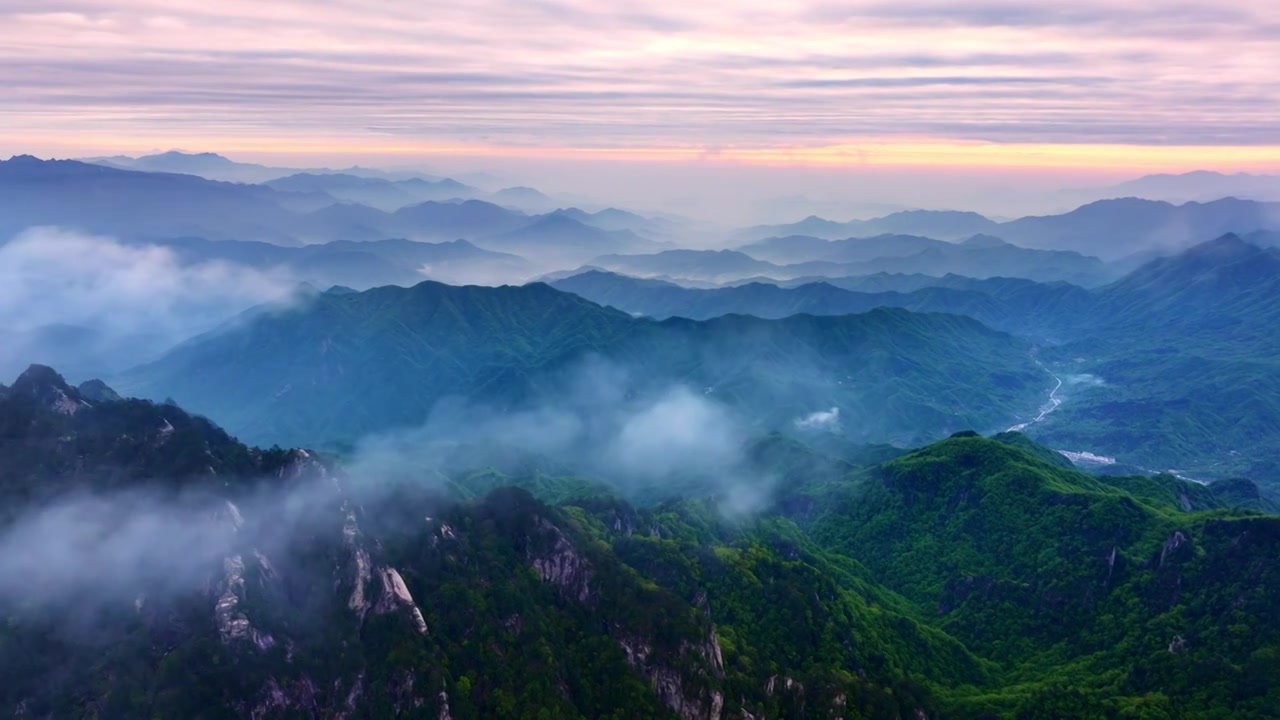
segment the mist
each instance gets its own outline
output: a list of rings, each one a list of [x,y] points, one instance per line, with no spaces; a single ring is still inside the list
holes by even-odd
[[[588,478],[641,506],[678,496],[709,498],[727,520],[743,519],[766,508],[777,479],[754,466],[747,454],[754,435],[725,405],[679,383],[641,388],[622,365],[593,357],[573,368],[536,400],[514,410],[500,410],[460,399],[440,403],[422,426],[367,436],[333,466],[302,452],[304,472],[277,477],[217,478],[178,491],[164,479],[110,492],[78,491],[13,509],[0,534],[0,603],[65,609],[80,622],[92,622],[99,613],[202,591],[222,592],[228,558],[264,556],[278,563],[317,543],[339,543],[346,514],[376,515],[378,525],[406,532],[420,531],[418,516],[414,527],[396,528],[395,512],[386,511],[405,488],[436,503],[450,502],[450,474],[461,469],[483,469],[502,453],[523,452],[546,464],[549,473]]]
[[[144,361],[186,339],[210,329],[252,306],[288,301],[298,286],[294,278],[282,271],[264,271],[220,261],[185,264],[167,247],[122,243],[114,239],[55,228],[33,228],[0,246],[0,327],[10,339],[0,351],[0,375],[12,376],[33,362],[47,364],[83,381],[87,376],[115,372]]]
[[[460,398],[446,399],[437,404],[421,426],[372,435],[358,443],[347,468],[356,483],[394,479],[400,483],[422,477],[426,469],[440,477],[459,448],[478,447],[482,456],[491,449],[515,450],[539,458],[566,472],[607,484],[621,496],[642,504],[692,492],[713,497],[726,516],[754,513],[767,504],[775,479],[753,467],[746,454],[755,434],[728,406],[679,382],[648,386],[637,384],[626,366],[594,357],[572,368],[530,402],[513,409],[500,409]]]

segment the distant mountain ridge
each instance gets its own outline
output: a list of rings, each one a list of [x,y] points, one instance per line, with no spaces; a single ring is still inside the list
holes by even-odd
[[[238,162],[221,155],[209,152],[190,153],[176,150],[136,157],[120,156],[85,158],[82,162],[138,171],[188,174],[223,181],[258,184],[301,173],[332,175],[337,174],[367,178],[394,180],[422,179],[428,181],[438,181],[444,179],[425,173],[390,171],[355,166],[343,169],[275,167],[252,163]]]
[[[1230,174],[1204,170],[1198,170],[1180,174],[1151,174],[1104,188],[1071,190],[1063,194],[1077,201],[1084,198],[1099,199],[1130,197],[1139,197],[1176,203],[1195,201],[1204,202],[1230,197],[1263,201],[1280,201],[1280,176],[1275,175],[1240,172]]]
[[[473,198],[481,193],[475,189],[451,179],[431,181],[418,178],[399,180],[365,177],[343,173],[331,174],[300,173],[270,180],[262,184],[281,190],[300,192],[317,192],[327,194],[341,201],[359,203],[390,212],[405,206],[432,200],[443,200]]]
[[[947,227],[949,215],[912,215],[900,213],[874,220],[839,224],[812,217],[794,225],[768,226],[749,229],[741,235],[744,240],[757,241],[777,236],[806,235],[829,239],[886,233],[920,235],[944,239],[966,237],[982,233],[1028,248],[1071,250],[1110,261],[1153,250],[1170,254],[1228,233],[1245,234],[1261,230],[1280,230],[1280,202],[1261,202],[1228,197],[1205,202],[1187,202],[1179,206],[1164,201],[1128,197],[1095,201],[1058,215],[1030,216],[1002,223],[966,221]]]
[[[1081,285],[1101,285],[1115,276],[1099,259],[1070,251],[1053,251],[1022,248],[985,236],[975,236],[979,240],[954,243],[916,236],[885,235],[871,238],[831,241],[805,236],[770,239],[735,250],[675,250],[646,255],[613,255],[596,257],[589,261],[589,265],[637,276],[665,276],[726,283],[757,276],[786,280],[804,277],[838,277],[880,274],[918,274],[940,276],[950,273],[973,277],[1022,277],[1038,281],[1065,281]],[[752,256],[752,252],[778,261],[794,255],[791,263],[781,264]]]
[[[389,213],[366,205],[339,201],[335,196],[360,197],[365,193],[435,193],[450,194],[456,186],[450,181],[368,179],[349,175],[293,175],[267,186],[215,181],[194,175],[136,171],[74,161],[44,161],[27,155],[0,162],[0,242],[30,226],[53,225],[130,240],[172,237],[203,237],[214,240],[245,240],[294,245],[342,240],[378,240],[397,238],[438,242],[467,239],[483,247],[525,253],[546,272],[554,258],[570,257],[578,264],[598,254],[651,250],[660,246],[628,229],[607,229],[590,224],[597,221],[610,227],[643,220],[621,211],[581,214],[581,220],[564,214],[531,215],[477,199],[414,202]]]
[[[1026,431],[1056,447],[1127,459],[1129,463],[1155,469],[1177,467],[1195,479],[1250,477],[1271,493],[1280,494],[1280,465],[1270,459],[1280,450],[1280,369],[1280,350],[1280,249],[1259,247],[1231,234],[1168,257],[1154,259],[1112,283],[1091,289],[1010,278],[977,279],[954,276],[883,275],[819,280],[805,278],[790,282],[744,283],[713,289],[696,289],[593,270],[552,281],[559,288],[625,311],[658,317],[680,316],[700,319],[742,313],[774,318],[796,313],[833,314],[861,312],[875,306],[903,307],[915,311],[943,310],[973,317],[988,325],[1038,342],[1038,355],[1064,384],[1056,397],[1064,403]]]
[[[851,237],[902,234],[921,235],[945,240],[962,238],[981,233],[993,232],[999,224],[979,214],[967,211],[905,210],[869,220],[853,220],[841,223],[814,216],[793,224],[758,226],[741,231],[737,237],[744,240],[755,240],[778,236],[795,235],[807,235],[827,239],[838,239]]]
[[[749,283],[714,289],[691,289],[666,282],[636,278],[596,270],[552,281],[552,286],[600,304],[658,319],[677,317],[701,320],[732,314],[743,314],[768,319],[783,318],[798,314],[839,315],[862,313],[881,307],[903,308],[912,312],[943,312],[969,316],[993,328],[1033,338],[1053,337],[1059,333],[1058,319],[1088,311],[1091,305],[1089,292],[1071,285],[1049,285],[1005,279],[977,280],[955,276],[935,280],[935,284],[906,291],[863,292],[844,289],[821,281],[784,287],[763,283]]]

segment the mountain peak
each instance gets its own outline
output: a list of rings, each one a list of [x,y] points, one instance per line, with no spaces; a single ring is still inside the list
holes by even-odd
[[[29,154],[21,154],[12,156],[5,162],[22,166],[34,166],[43,164],[47,161]]]
[[[526,186],[515,186],[502,189],[495,193],[495,197],[532,200],[550,200],[550,198],[540,191],[534,188]]]
[[[983,234],[976,234],[961,242],[964,246],[979,248],[990,248],[1007,246],[1010,244],[1000,238],[991,235]]]
[[[1280,255],[1273,250],[1264,249],[1245,241],[1233,233],[1227,233],[1213,240],[1199,244],[1175,256],[1155,259],[1130,274],[1112,286],[1114,293],[1117,289],[1136,290],[1168,298],[1172,293],[1192,291],[1204,294],[1204,300],[1221,299],[1222,292],[1234,295],[1273,282],[1280,274]]]
[[[45,387],[55,387],[61,389],[70,389],[63,377],[55,370],[49,366],[38,364],[32,364],[18,377],[13,386],[14,390],[23,389],[33,389]]]
[[[16,380],[10,390],[14,396],[25,396],[49,407],[57,412],[68,415],[74,414],[87,404],[76,390],[70,387],[62,376],[52,368],[44,365],[32,364]]]
[[[1227,233],[1217,238],[1194,246],[1181,253],[1179,258],[1192,259],[1218,263],[1225,262],[1232,262],[1261,255],[1270,255],[1268,251],[1246,241],[1234,233]]]
[[[84,382],[77,387],[77,390],[84,399],[93,402],[113,402],[121,400],[121,396],[117,393],[103,381],[98,379],[93,379]]]
[[[1233,265],[1258,260],[1265,266],[1270,266],[1280,260],[1275,251],[1263,249],[1233,233],[1227,233],[1222,236],[1192,247],[1171,259],[1174,263],[1201,266],[1216,266]]]
[[[225,163],[232,163],[230,159],[217,153],[207,152],[192,153],[179,150],[170,150],[165,152],[137,158],[140,160],[155,159],[168,159],[172,160],[185,159],[196,159],[206,161],[215,161]]]

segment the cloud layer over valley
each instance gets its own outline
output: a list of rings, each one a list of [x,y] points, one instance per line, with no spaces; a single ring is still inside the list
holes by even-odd
[[[32,362],[51,364],[74,376],[80,370],[98,372],[120,370],[223,322],[251,306],[288,301],[297,284],[284,273],[256,270],[225,262],[182,264],[172,251],[161,247],[120,243],[116,240],[52,228],[35,228],[0,246],[0,325],[12,339],[0,353],[0,375],[12,376]]]

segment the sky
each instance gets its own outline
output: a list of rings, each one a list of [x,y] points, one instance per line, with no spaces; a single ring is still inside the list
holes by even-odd
[[[1065,178],[1133,175],[1135,171],[1280,170],[1280,4],[1269,0],[1040,2],[904,0],[607,3],[596,0],[469,0],[465,3],[406,0],[0,0],[0,79],[7,99],[0,113],[0,152],[62,156],[181,149],[226,151],[250,159],[396,160],[465,158],[530,164],[614,161],[778,167],[902,169],[1002,171],[1006,185],[1021,171],[1052,171]]]

